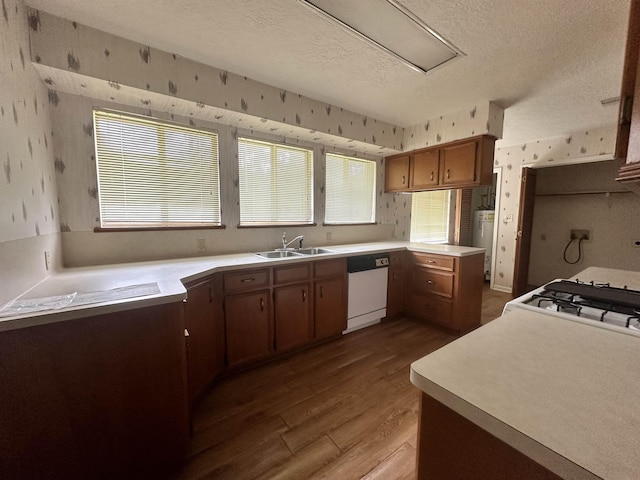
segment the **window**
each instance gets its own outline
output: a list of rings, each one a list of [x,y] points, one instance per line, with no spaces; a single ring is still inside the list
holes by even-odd
[[[221,224],[220,212],[218,138],[215,133],[162,122],[145,117],[132,116],[120,113],[94,110],[94,124],[101,223],[102,228],[187,227],[192,226],[217,226]]]
[[[326,154],[325,223],[334,224],[375,223],[375,193],[376,163],[372,161],[352,158],[334,154]]]
[[[240,225],[247,226],[302,224],[313,224],[313,154],[311,150],[239,137],[238,142],[239,166],[240,209]]]
[[[441,190],[437,191],[432,191],[413,193],[412,198],[410,241],[415,242],[438,243],[447,243],[449,239],[450,190]]]

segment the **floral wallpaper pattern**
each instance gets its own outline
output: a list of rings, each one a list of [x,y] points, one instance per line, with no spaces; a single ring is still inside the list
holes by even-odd
[[[405,129],[404,145],[406,150],[412,150],[484,134],[492,135],[498,139],[502,138],[504,115],[504,110],[496,105],[488,101],[479,103],[463,111],[456,112],[430,119],[421,124],[410,127]]]
[[[256,81],[137,43],[32,9],[29,18],[31,38],[31,58],[46,83],[56,92],[63,91],[157,111],[166,111],[181,115],[278,135],[381,155],[401,152],[404,132],[402,128]],[[56,94],[52,94],[52,102],[56,102]]]
[[[496,203],[496,218],[498,222],[496,261],[496,271],[494,277],[495,287],[507,291],[511,291],[513,280],[513,267],[515,259],[516,236],[521,180],[523,167],[535,167],[535,168],[565,164],[569,162],[583,161],[613,153],[615,146],[616,133],[615,128],[609,128],[583,132],[505,147],[497,147],[495,153],[495,168],[501,170],[500,197]],[[580,202],[580,197],[576,197],[571,201]],[[557,221],[566,221],[564,218]]]
[[[0,78],[3,84],[0,93],[0,242],[22,239],[58,232],[58,211],[48,94],[47,89],[29,61],[29,42],[27,20],[27,9],[20,0],[2,0],[2,14],[0,18],[0,50],[2,57],[0,64]]]

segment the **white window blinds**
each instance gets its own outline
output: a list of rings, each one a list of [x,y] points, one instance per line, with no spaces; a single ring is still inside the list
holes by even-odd
[[[421,192],[412,194],[412,201],[411,222],[410,241],[415,242],[438,243],[445,243],[448,241],[449,223],[450,201],[450,190]]]
[[[238,138],[240,206],[240,225],[248,226],[302,224],[313,224],[313,154],[311,150],[244,138]]]
[[[215,133],[120,113],[94,110],[94,125],[101,223],[102,227],[109,228],[214,226],[221,224],[220,213],[218,139]]]
[[[326,154],[325,214],[325,223],[334,224],[375,223],[375,191],[376,165],[375,161],[364,160],[333,154]]]

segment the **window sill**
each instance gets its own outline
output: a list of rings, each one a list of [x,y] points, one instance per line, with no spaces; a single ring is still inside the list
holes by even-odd
[[[273,224],[256,225],[238,224],[237,227],[239,229],[266,228],[297,227],[313,227],[318,225],[315,223],[292,223],[288,224],[280,223],[275,223]]]
[[[324,224],[323,222],[323,226],[354,226],[371,225],[375,225],[378,223],[376,222],[367,222],[347,223],[329,223],[325,222]]]
[[[166,231],[189,230],[212,230],[225,229],[226,225],[198,226],[194,225],[192,226],[174,226],[152,227],[95,227],[93,231],[97,233],[110,232],[132,232],[155,231]]]

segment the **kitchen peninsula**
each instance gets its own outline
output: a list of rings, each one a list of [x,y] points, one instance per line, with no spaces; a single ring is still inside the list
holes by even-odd
[[[459,478],[502,479],[512,478],[545,479],[565,478],[580,479],[631,479],[640,477],[640,467],[633,455],[629,455],[629,446],[637,444],[640,438],[640,412],[636,406],[640,394],[640,336],[623,333],[518,308],[412,364],[411,380],[422,392],[417,470],[419,480],[429,478],[450,479]],[[634,276],[638,283],[638,273],[624,272],[626,281]]]

